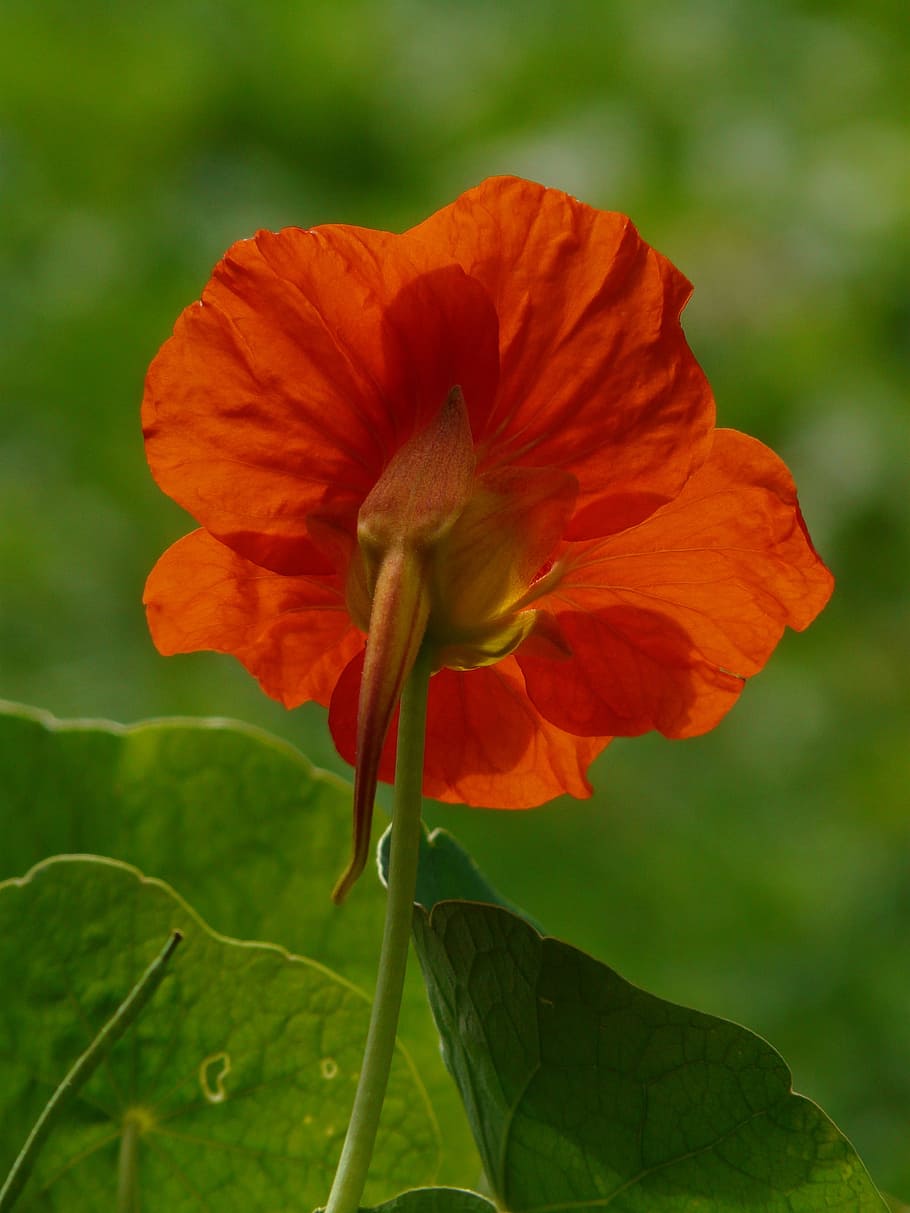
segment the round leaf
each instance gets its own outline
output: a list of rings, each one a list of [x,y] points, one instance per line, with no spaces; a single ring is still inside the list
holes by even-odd
[[[137,1185],[141,1207],[226,1213],[314,1207],[327,1196],[349,1117],[369,1011],[368,1001],[356,989],[320,966],[268,945],[241,943],[216,935],[165,885],[119,862],[73,856],[47,860],[23,878],[0,885],[0,1040],[13,1043],[0,1053],[0,1175],[8,1169],[49,1095],[119,1005],[175,928],[185,937],[152,1001],[88,1082],[45,1144],[21,1199],[20,1209],[72,1213],[117,1207],[118,1182]],[[405,1055],[397,1054],[367,1194],[374,1201],[435,1172],[439,1146],[425,1095]]]
[[[0,704],[0,775],[4,788],[0,878],[21,873],[50,854],[81,851],[112,856],[168,881],[217,929],[234,937],[271,940],[295,952],[318,960],[367,991],[373,988],[385,907],[385,892],[370,872],[365,874],[341,908],[330,903],[331,887],[349,859],[351,840],[351,787],[343,780],[313,767],[293,746],[258,729],[225,720],[170,719],[125,726],[95,721],[62,722],[32,709]],[[411,966],[406,985],[399,1034],[417,1063],[441,1129],[444,1147],[439,1177],[452,1183],[478,1177],[481,1167],[456,1090],[443,1066],[417,965]]]

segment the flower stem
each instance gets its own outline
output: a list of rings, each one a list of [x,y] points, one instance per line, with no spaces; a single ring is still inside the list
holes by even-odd
[[[74,1097],[108,1054],[115,1043],[133,1023],[159,986],[165,974],[167,963],[183,936],[175,929],[160,953],[151,963],[127,997],[66,1075],[46,1105],[14,1163],[0,1193],[0,1213],[5,1213],[13,1207],[34,1165],[43,1143]]]
[[[326,1207],[326,1213],[354,1213],[358,1209],[368,1173],[393,1056],[409,946],[419,850],[426,710],[431,662],[426,646],[420,651],[403,690],[400,713],[386,913],[375,995],[361,1070],[346,1138]]]

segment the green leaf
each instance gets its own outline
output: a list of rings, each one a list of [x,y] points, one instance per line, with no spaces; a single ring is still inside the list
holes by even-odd
[[[193,906],[220,931],[243,938],[266,937],[340,969],[359,985],[371,983],[381,929],[384,892],[365,878],[343,910],[334,909],[329,900],[333,883],[348,857],[351,830],[350,787],[344,781],[316,769],[290,745],[256,729],[224,720],[163,719],[128,727],[102,722],[61,722],[48,715],[9,705],[0,718],[0,763],[5,840],[0,877],[20,873],[50,853],[93,852],[129,861],[193,895]]]
[[[164,884],[116,861],[61,856],[0,887],[0,1040],[15,1043],[0,1053],[0,1175],[6,1172],[53,1088],[124,998],[175,928],[185,937],[151,1003],[82,1090],[46,1143],[18,1207],[71,1213],[119,1207],[247,1213],[259,1208],[309,1209],[326,1198],[346,1127],[370,1008],[362,994],[321,967],[268,945],[242,943],[217,936]],[[435,1171],[438,1143],[422,1089],[404,1055],[398,1053],[367,1196],[375,1200]],[[119,1165],[139,1188],[136,1202],[117,1205]]]
[[[294,952],[317,959],[367,991],[374,987],[386,894],[371,872],[365,874],[341,908],[332,905],[329,892],[349,857],[351,837],[351,788],[345,781],[314,768],[294,747],[257,729],[224,720],[166,719],[127,727],[101,722],[62,722],[32,709],[0,704],[0,878],[20,874],[51,853],[88,852],[113,856],[160,877],[189,898],[197,911],[218,930],[234,937],[272,940]],[[479,1176],[480,1163],[457,1092],[443,1066],[417,965],[408,974],[399,1033],[418,1066],[439,1123],[445,1147],[438,1178],[452,1184]]]
[[[769,1044],[737,1025],[663,1001],[632,986],[607,967],[566,944],[541,936],[524,921],[500,907],[448,901],[414,915],[417,945],[447,1061],[459,1085],[490,1180],[499,1199],[509,1210],[608,1208],[615,1213],[730,1213],[741,1208],[763,1213],[882,1213],[886,1208],[853,1148],[815,1104],[792,1093],[790,1072]]]
[[[518,914],[530,921],[527,915],[493,888],[470,855],[451,834],[441,828],[428,832],[425,827],[421,835],[418,876],[414,902],[429,912],[439,902],[447,900],[466,900],[501,906]],[[389,827],[380,839],[378,854],[380,875],[383,881],[387,880],[391,831]]]
[[[47,1138],[61,1122],[84,1087],[101,1064],[107,1060],[114,1046],[134,1024],[158,989],[167,971],[167,964],[184,937],[179,930],[173,930],[159,953],[148,966],[120,1004],[69,1069],[47,1101],[0,1189],[0,1208],[6,1213],[13,1208],[30,1176]],[[137,1135],[138,1127],[133,1120],[123,1138]],[[124,1154],[132,1153],[124,1143]]]
[[[362,1210],[362,1213],[495,1213],[495,1206],[485,1198],[476,1193],[463,1189],[437,1187],[408,1190],[372,1209]]]

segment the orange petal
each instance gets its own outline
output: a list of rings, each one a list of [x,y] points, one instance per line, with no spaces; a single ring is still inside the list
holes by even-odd
[[[444,801],[504,809],[532,808],[564,794],[583,799],[590,796],[592,790],[585,773],[596,755],[608,744],[610,738],[584,738],[570,735],[542,718],[527,696],[522,675],[513,657],[505,659],[496,665],[462,673],[443,669],[431,682],[427,727],[427,756],[424,781],[425,794]]]
[[[480,451],[493,463],[567,468],[581,484],[575,538],[605,533],[586,529],[585,506],[598,504],[597,521],[615,531],[641,520],[675,495],[707,454],[715,412],[710,388],[684,338],[678,318],[692,288],[682,274],[643,241],[627,217],[590,208],[560,192],[514,178],[494,178],[469,191],[407,234],[440,258],[453,257],[486,288],[496,308],[500,326],[501,376],[497,406],[484,430],[474,428]]]
[[[522,809],[537,806],[564,794],[586,799],[592,792],[585,773],[595,756],[608,744],[609,739],[572,736],[544,720],[526,697],[522,675],[513,658],[507,658],[496,665],[463,673],[444,669],[432,677],[429,694],[424,785],[424,793],[439,800],[500,809]],[[354,727],[362,658],[355,658],[340,677],[330,709],[330,726],[340,754],[352,763],[354,758]],[[379,770],[381,781],[393,782],[397,725],[397,715],[389,729]]]
[[[570,661],[542,659],[520,648],[515,656],[524,674],[529,697],[543,715],[563,729],[584,736],[636,736],[655,728],[668,737],[693,736],[710,730],[726,713],[742,691],[744,680],[701,659],[690,638],[671,618],[636,606],[616,606],[596,609],[556,613],[561,635],[574,654]]]
[[[363,644],[363,636],[353,627],[346,611],[339,578],[283,577],[248,562],[200,529],[178,541],[164,553],[148,577],[144,595],[150,630],[157,648],[166,655],[208,649],[234,655],[259,681],[266,693],[290,708],[312,699],[327,707],[339,673]]]
[[[562,558],[568,567],[556,589],[538,604],[556,614],[560,629],[576,656],[571,669],[518,653],[532,700],[559,726],[584,732],[630,735],[655,727],[669,736],[691,736],[713,726],[736,699],[744,679],[763,667],[787,626],[800,630],[808,626],[828,600],[834,582],[808,539],[791,477],[782,461],[761,443],[735,431],[718,430],[710,456],[677,499],[636,528],[596,543],[566,545]]]
[[[290,574],[310,571],[299,562],[309,513],[329,508],[354,514],[396,449],[436,414],[454,383],[462,384],[473,424],[483,424],[493,402],[498,374],[497,318],[483,289],[449,259],[442,263],[403,237],[339,225],[307,230],[289,229],[235,244],[215,270],[200,302],[186,309],[149,369],[142,412],[149,461],[159,485],[219,539],[262,566]]]

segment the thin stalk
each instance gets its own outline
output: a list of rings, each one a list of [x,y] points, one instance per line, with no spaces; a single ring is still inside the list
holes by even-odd
[[[136,1019],[155,992],[163,979],[168,961],[183,937],[179,931],[174,931],[162,950],[149,966],[109,1021],[105,1024],[84,1053],[75,1062],[45,1106],[14,1163],[0,1192],[0,1213],[8,1213],[13,1207],[36,1161],[44,1142],[71,1102],[115,1044]]]
[[[117,1213],[138,1213],[138,1141],[140,1133],[140,1126],[136,1118],[128,1113],[124,1122],[119,1152],[118,1171]]]
[[[419,654],[403,691],[400,713],[386,913],[375,995],[361,1070],[346,1138],[326,1207],[326,1213],[354,1213],[359,1207],[371,1160],[394,1051],[409,946],[419,851],[426,710],[431,663],[426,647]]]

